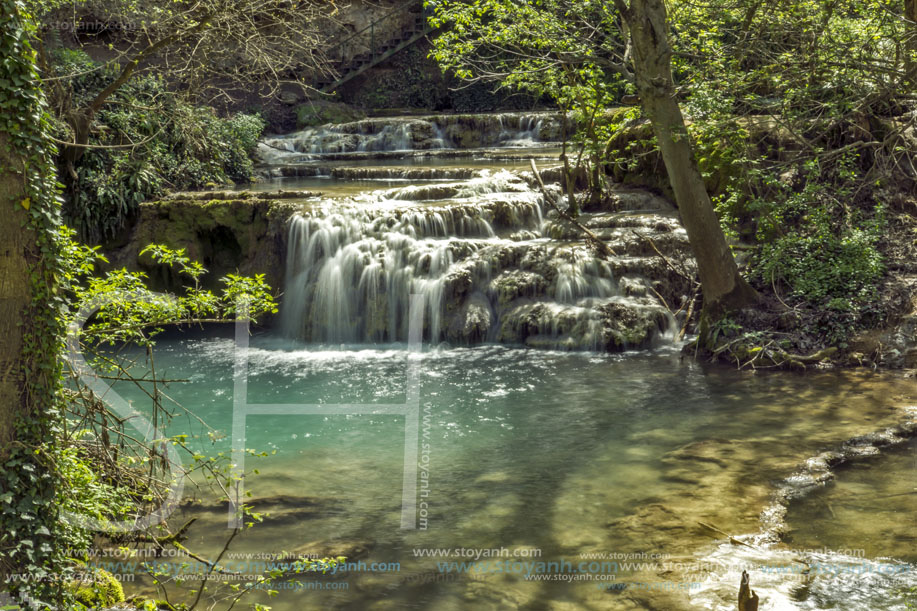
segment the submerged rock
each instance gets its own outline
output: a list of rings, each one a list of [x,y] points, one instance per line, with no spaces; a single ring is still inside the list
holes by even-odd
[[[367,558],[374,547],[373,542],[351,539],[326,539],[308,542],[292,549],[289,558],[308,559],[336,558],[343,557],[349,562]]]

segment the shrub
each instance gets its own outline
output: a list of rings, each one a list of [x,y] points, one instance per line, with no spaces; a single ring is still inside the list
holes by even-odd
[[[770,178],[776,197],[768,200],[754,199],[747,206],[758,214],[757,237],[761,243],[753,262],[753,274],[768,284],[782,283],[788,287],[792,297],[837,310],[852,310],[873,298],[885,270],[878,246],[885,223],[882,205],[876,205],[870,218],[850,205],[857,178],[849,160],[838,164],[827,177],[820,174],[818,164],[813,162],[807,165],[808,174],[802,188],[794,189],[784,181]]]
[[[112,237],[135,211],[140,202],[159,196],[167,189],[180,190],[201,188],[213,184],[251,181],[253,169],[252,156],[265,124],[259,115],[239,114],[225,118],[217,116],[212,109],[188,104],[169,91],[162,80],[152,75],[143,75],[134,78],[119,89],[95,117],[91,144],[122,146],[137,143],[135,147],[89,149],[76,161],[68,188],[67,219],[85,240],[95,242]],[[56,74],[80,74],[71,80],[73,91],[72,106],[82,108],[115,77],[114,73],[97,65],[81,51],[58,49],[54,56]],[[68,126],[61,121],[58,125],[58,139],[72,140]]]

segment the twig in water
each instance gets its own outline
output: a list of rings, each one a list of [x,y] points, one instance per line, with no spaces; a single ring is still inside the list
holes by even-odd
[[[559,208],[553,198],[548,192],[537,169],[534,159],[530,159],[531,167],[534,175],[544,196],[546,202],[563,218],[574,225],[587,236],[587,239],[597,247],[605,256],[616,256],[615,251],[603,241],[593,232],[565,211]]]

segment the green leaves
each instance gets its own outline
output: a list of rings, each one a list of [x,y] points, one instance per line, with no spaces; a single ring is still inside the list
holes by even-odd
[[[850,212],[845,202],[852,198],[852,190],[863,179],[854,168],[853,159],[847,159],[827,173],[818,163],[810,163],[801,189],[795,190],[771,175],[768,183],[773,187],[772,196],[766,200],[754,200],[750,205],[765,221],[759,222],[759,238],[762,242],[752,260],[752,273],[763,283],[787,288],[789,302],[806,303],[821,309],[825,335],[835,344],[845,343],[855,324],[871,306],[886,268],[879,247],[885,224],[883,207],[877,204],[869,214]]]
[[[115,301],[102,307],[83,329],[83,340],[105,343],[132,342],[148,346],[165,325],[188,324],[204,320],[233,320],[239,302],[248,303],[248,315],[253,321],[266,314],[278,312],[278,307],[262,273],[252,277],[230,274],[220,280],[225,288],[218,294],[200,287],[200,279],[207,271],[199,262],[191,260],[182,249],[172,249],[162,244],[152,244],[143,249],[140,254],[149,256],[153,261],[191,279],[184,293],[171,300],[161,298],[147,289],[147,274],[116,268],[100,276],[93,275],[94,265],[101,258],[96,247],[87,247],[72,240],[73,231],[64,227],[60,239],[63,244],[65,289],[68,296],[69,309],[65,319],[68,323],[82,305],[110,295],[115,296]],[[122,297],[127,294],[133,295],[129,300]]]
[[[444,30],[433,42],[432,55],[444,70],[450,70],[460,79],[492,81],[539,96],[546,95],[555,99],[562,108],[570,108],[578,97],[583,97],[606,84],[622,84],[618,74],[606,72],[591,60],[596,57],[597,45],[623,51],[623,41],[614,21],[614,12],[609,3],[590,3],[550,0],[539,3],[521,3],[504,0],[482,0],[473,4],[448,0],[438,4],[433,22]]]
[[[174,250],[159,244],[150,244],[140,251],[139,255],[143,255],[149,253],[154,261],[176,269],[180,273],[190,276],[197,285],[201,276],[207,272],[199,262],[191,261],[189,257],[185,256],[185,248]]]
[[[597,178],[609,132],[604,115],[607,108],[616,104],[627,87],[622,66],[626,45],[625,35],[620,30],[612,3],[564,0],[543,0],[539,2],[516,2],[508,0],[478,0],[471,5],[459,0],[446,0],[437,5],[435,23],[444,29],[434,41],[431,54],[444,70],[452,71],[457,78],[472,82],[481,81],[531,94],[537,98],[550,98],[564,115],[563,139],[565,154],[571,140],[578,148],[567,168],[571,176],[583,168],[587,170],[591,200],[600,197],[605,183]]]
[[[20,221],[28,247],[22,252],[27,268],[16,270],[27,282],[28,306],[18,312],[24,332],[20,349],[11,362],[26,386],[20,398],[5,405],[14,420],[14,443],[3,447],[0,479],[0,562],[9,572],[30,575],[30,581],[4,583],[4,590],[29,594],[53,607],[67,608],[67,601],[53,580],[42,578],[54,573],[56,578],[67,577],[63,548],[74,542],[59,522],[56,488],[60,480],[54,461],[60,424],[59,403],[61,328],[58,282],[64,274],[56,230],[59,220],[56,173],[50,157],[54,147],[48,141],[46,108],[34,62],[36,57],[29,40],[37,31],[20,13],[21,5],[14,0],[0,0],[0,125],[4,151],[10,162],[0,169],[8,177],[15,178],[13,192],[5,194],[4,213]],[[48,545],[49,538],[62,545]]]

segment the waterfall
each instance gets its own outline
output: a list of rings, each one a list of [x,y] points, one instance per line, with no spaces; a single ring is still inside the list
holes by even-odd
[[[262,161],[270,165],[310,162],[317,157],[366,152],[425,151],[447,149],[464,149],[486,147],[525,147],[549,144],[559,138],[559,120],[555,113],[504,113],[495,115],[445,115],[422,117],[398,117],[379,119],[367,119],[344,124],[328,125],[306,129],[286,135],[267,138],[260,145],[258,151]]]
[[[534,228],[542,223],[541,198],[510,173],[500,172],[461,183],[385,190],[355,199],[348,207],[332,201],[294,217],[289,224],[285,303],[281,323],[286,334],[318,342],[393,341],[404,337],[402,322],[411,293],[423,294],[426,306],[427,338],[439,341],[445,288],[457,261],[502,241],[496,237],[494,226],[503,220],[494,216],[506,206],[513,209],[511,220]],[[403,205],[419,201],[449,198],[454,205],[413,207]],[[478,197],[499,194],[504,188],[509,198],[478,201]]]
[[[636,290],[632,271],[650,269],[645,259],[634,256],[602,261],[582,242],[553,242],[543,236],[554,221],[546,218],[542,194],[532,188],[523,176],[506,171],[481,171],[473,178],[463,181],[377,190],[347,199],[319,201],[293,217],[289,223],[285,286],[281,317],[282,330],[290,337],[323,344],[405,341],[410,294],[422,294],[425,302],[424,340],[461,342],[496,341],[557,348],[598,350],[645,344],[670,325],[665,311],[652,299]],[[631,334],[626,325],[638,329]]]
[[[377,118],[311,128],[260,141],[261,172],[276,188],[289,178],[325,194],[306,199],[288,224],[286,266],[280,324],[287,337],[322,344],[404,342],[411,294],[424,296],[424,341],[461,343],[496,342],[560,349],[613,350],[650,346],[677,325],[667,306],[682,304],[692,288],[658,256],[657,249],[683,261],[688,241],[671,205],[649,192],[620,190],[599,209],[584,211],[581,221],[614,248],[615,256],[599,258],[578,229],[544,206],[544,195],[529,172],[494,168],[519,167],[531,159],[556,160],[561,121],[556,112],[465,114]],[[379,188],[348,186],[347,181],[379,181]],[[560,181],[557,167],[542,172],[548,183]],[[560,186],[548,184],[550,196],[560,200]]]

